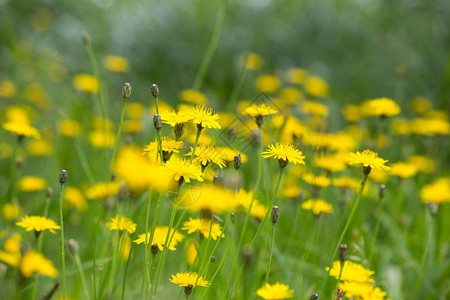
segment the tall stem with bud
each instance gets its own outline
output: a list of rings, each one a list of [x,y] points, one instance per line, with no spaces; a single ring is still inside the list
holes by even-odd
[[[59,177],[60,186],[59,205],[60,215],[61,237],[61,246],[62,264],[63,292],[63,299],[66,299],[66,280],[65,259],[65,250],[64,231],[63,210],[63,199],[64,185],[67,181],[68,176],[68,172],[65,170],[61,170]]]
[[[276,228],[277,222],[278,224],[280,210],[279,210],[278,206],[274,206],[272,209],[271,213],[272,231],[272,235],[270,247],[268,263],[267,264],[265,280],[268,284],[270,271],[272,260],[273,247],[275,239]]]

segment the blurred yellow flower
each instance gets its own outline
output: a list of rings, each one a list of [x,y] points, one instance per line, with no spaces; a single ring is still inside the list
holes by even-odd
[[[341,281],[348,281],[362,283],[370,283],[375,281],[371,277],[375,272],[367,269],[366,269],[361,265],[357,263],[347,260],[344,265],[341,276]],[[337,279],[340,273],[341,265],[340,261],[334,261],[331,269],[329,274]],[[328,271],[329,267],[326,267],[325,270]]]
[[[428,98],[419,96],[411,100],[410,105],[413,112],[419,114],[423,114],[431,110],[432,108],[432,104],[430,100]]]
[[[51,101],[49,96],[45,91],[42,86],[36,83],[30,83],[25,86],[24,95],[24,97],[28,100],[34,103],[38,108],[42,109],[46,109],[51,105]]]
[[[183,225],[182,230],[185,230],[190,234],[197,231],[201,233],[205,238],[209,238],[211,232],[211,237],[213,240],[217,240],[217,238],[221,235],[222,231],[222,227],[217,223],[215,223],[211,224],[211,220],[202,219],[198,218],[197,219],[189,218],[189,220],[184,222]],[[224,236],[224,234],[222,234],[222,239]]]
[[[343,108],[343,112],[342,110],[345,119],[350,122],[358,122],[361,118],[361,111],[359,106],[355,105],[347,105]]]
[[[243,153],[241,153],[238,151],[234,149],[227,147],[218,147],[217,150],[221,152],[223,156],[224,161],[227,163],[231,163],[235,160],[234,159],[235,156],[240,154],[241,155],[242,163],[246,163],[248,160],[247,156]]]
[[[262,104],[253,104],[245,109],[243,113],[252,117],[262,117],[276,114],[279,111],[264,103],[260,103]]]
[[[323,104],[315,101],[304,101],[302,104],[302,109],[305,114],[310,114],[315,116],[319,116],[325,118],[328,116],[328,111],[327,107]]]
[[[303,98],[304,97],[302,92],[296,88],[290,87],[286,87],[280,91],[280,96],[282,100],[285,104],[295,104],[300,102]]]
[[[379,288],[367,283],[353,282],[349,281],[345,281],[338,284],[338,288],[344,292],[346,297],[350,297],[354,299],[375,300],[381,300],[385,299],[386,293]]]
[[[167,236],[169,231],[168,226],[161,226],[157,227],[156,226],[151,243],[151,246],[157,247],[161,251],[163,250],[165,245]],[[171,229],[170,233],[169,238],[173,235],[173,237],[168,246],[168,250],[174,251],[176,250],[175,246],[184,239],[184,235],[175,230]],[[134,243],[139,244],[144,243],[148,244],[151,234],[150,232],[143,234],[139,234],[138,239],[134,240]]]
[[[125,120],[123,126],[123,131],[126,133],[133,133],[142,132],[143,130],[143,124],[141,120]]]
[[[124,73],[128,72],[130,65],[129,60],[123,57],[116,55],[106,55],[103,60],[103,64],[106,69],[111,71],[114,72]]]
[[[199,286],[207,287],[211,284],[207,281],[201,276],[194,272],[182,272],[172,276],[170,279],[171,282],[183,287],[187,287],[190,286],[192,287]]]
[[[105,199],[109,197],[117,195],[119,191],[120,187],[120,183],[115,181],[113,182],[99,182],[94,185],[91,186],[85,190],[85,194],[88,199]]]
[[[406,135],[410,134],[410,122],[406,119],[401,118],[397,118],[393,120],[391,124],[391,131],[396,135]]]
[[[192,266],[195,262],[197,258],[198,254],[198,246],[197,242],[191,239],[187,241],[186,252],[186,260],[188,264]]]
[[[450,177],[443,177],[437,179],[433,182],[423,187],[420,192],[421,201],[427,203],[432,202],[437,204],[441,204],[446,202],[450,202]]]
[[[413,120],[410,124],[411,132],[415,134],[424,135],[450,135],[450,124],[447,120],[441,119],[418,118]]]
[[[180,94],[180,96],[181,100],[194,104],[198,105],[202,105],[206,104],[207,100],[206,96],[202,93],[201,92],[189,89],[184,89]]]
[[[65,202],[69,203],[71,205],[76,207],[78,211],[84,211],[88,208],[88,204],[83,194],[79,189],[74,187],[68,186],[69,187],[65,187],[63,197]]]
[[[13,149],[10,144],[6,143],[0,143],[0,158],[6,158],[11,156],[13,152]]]
[[[266,93],[274,93],[278,90],[280,86],[280,82],[276,76],[268,74],[264,75],[260,75],[260,76],[256,78],[256,88],[260,91]]]
[[[60,229],[61,227],[55,223],[56,222],[52,220],[42,216],[24,216],[20,221],[16,222],[16,226],[22,227],[26,229],[26,231],[31,231],[33,230],[39,232],[47,230],[49,230],[51,233],[56,234],[55,228],[56,229]]]
[[[390,169],[387,165],[386,167],[385,164],[389,160],[385,160],[379,157],[378,158],[378,154],[372,151],[366,149],[362,152],[357,151],[356,153],[350,153],[350,157],[348,158],[349,164],[353,165],[356,164],[363,164],[364,167],[369,167],[373,169],[385,170],[389,170]]]
[[[73,137],[78,136],[81,132],[81,126],[79,122],[75,120],[69,119],[65,119],[63,120],[59,120],[57,124],[58,131],[59,131],[61,135],[68,137]]]
[[[414,155],[410,157],[409,156],[408,162],[416,166],[418,170],[426,173],[430,173],[434,171],[435,167],[435,160],[432,159],[421,155]]]
[[[126,110],[126,114],[129,118],[136,119],[141,119],[143,116],[145,112],[146,107],[142,104],[137,102],[127,102]]]
[[[19,181],[19,189],[22,191],[31,192],[43,190],[47,188],[48,184],[46,180],[42,178],[34,176],[23,176]]]
[[[306,78],[307,74],[307,73],[305,70],[297,68],[292,68],[287,71],[287,80],[292,84],[303,84]]]
[[[311,210],[314,215],[319,215],[323,213],[327,213],[328,214],[333,213],[333,208],[331,204],[321,199],[311,199],[306,201],[301,204],[301,208],[307,210]]]
[[[244,189],[240,189],[239,191],[234,193],[233,197],[234,201],[233,200],[234,206],[241,206],[241,210],[247,213],[251,202],[253,198],[253,201],[253,204],[250,213],[250,215],[257,218],[261,220],[264,218],[267,211],[267,208],[256,199],[254,199],[254,195],[253,191],[245,191]]]
[[[17,219],[19,215],[20,209],[21,208],[17,205],[12,203],[5,203],[2,207],[2,214],[5,221],[9,221]]]
[[[170,155],[172,153],[179,153],[179,149],[183,147],[183,141],[177,141],[163,135],[162,140],[162,145],[163,157]],[[150,158],[154,159],[158,150],[158,140],[156,137],[155,140],[151,142],[146,146],[144,148],[144,152],[148,153],[150,156]]]
[[[366,105],[365,112],[368,116],[388,117],[393,116],[399,114],[401,110],[397,103],[393,101],[393,100],[389,98],[383,97],[384,98],[379,98],[371,100],[369,100],[363,105]]]
[[[105,224],[110,230],[126,230],[129,234],[133,233],[136,229],[137,224],[133,222],[133,221],[126,217],[117,215],[116,217],[112,218],[110,218],[110,221]]]
[[[315,175],[312,173],[307,173],[302,176],[302,178],[303,180],[313,186],[318,187],[326,187],[330,185],[332,180],[325,175],[324,174],[320,175]]]
[[[241,65],[243,65],[245,69],[252,70],[258,70],[262,67],[263,63],[263,60],[261,56],[255,53],[249,53],[246,55],[241,55],[240,59],[241,63]]]
[[[27,145],[27,151],[30,155],[39,156],[43,156],[50,155],[53,151],[53,145],[49,140],[43,139],[39,139],[41,140],[31,140]]]
[[[12,81],[4,80],[5,81],[0,81],[0,97],[3,98],[11,98],[15,96],[16,92],[16,87],[14,83]]]
[[[49,277],[54,277],[58,275],[58,271],[50,260],[46,259],[43,255],[34,251],[30,251],[25,253],[20,262],[20,270],[23,276],[27,278],[35,274],[43,275]]]
[[[109,131],[104,132],[104,130],[100,129],[96,129],[98,130],[91,131],[89,134],[88,138],[90,143],[94,146],[98,148],[109,148],[113,147],[115,140],[115,134]]]
[[[284,299],[293,298],[294,296],[294,291],[287,285],[278,282],[272,285],[268,283],[264,283],[262,287],[257,290],[257,295],[264,299],[269,300],[280,300]]]
[[[404,179],[412,177],[416,175],[418,171],[417,167],[413,164],[404,162],[396,162],[398,163],[393,163],[391,166],[391,174],[392,174],[399,177]]]
[[[305,89],[307,93],[315,97],[323,97],[327,96],[329,92],[329,88],[327,83],[321,78],[316,76],[314,76],[306,78],[305,83]]]
[[[21,258],[21,242],[22,238],[20,234],[16,233],[14,235],[6,239],[3,246],[4,250],[0,250],[0,261],[1,261],[15,268],[19,267],[19,263]]]
[[[99,80],[95,77],[91,75],[87,74],[80,74],[76,76],[75,76],[73,80],[73,84],[76,89],[79,90],[90,93],[97,93],[99,89],[99,84],[100,86]]]
[[[36,139],[40,139],[40,135],[39,131],[35,128],[29,125],[30,124],[15,122],[7,122],[2,125],[4,129],[15,134],[19,136],[32,137]]]

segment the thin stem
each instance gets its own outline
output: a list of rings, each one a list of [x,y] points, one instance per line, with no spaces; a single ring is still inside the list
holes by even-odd
[[[269,280],[269,276],[272,260],[273,247],[275,239],[276,228],[276,224],[273,224],[272,236],[270,248],[269,257],[266,270],[266,275],[265,280],[268,284]]]
[[[287,248],[285,253],[288,255],[290,254],[292,246],[293,246],[295,238],[294,240],[294,238],[296,231],[297,233],[297,228],[299,220],[299,217],[301,209],[301,205],[297,204],[297,208],[296,210],[294,219],[292,227],[288,244]]]
[[[339,248],[350,226],[355,214],[361,200],[362,192],[365,186],[368,176],[368,174],[364,174],[364,175],[363,179],[361,183],[361,187],[359,191],[355,202],[342,232],[340,236],[336,246],[331,257],[330,261],[328,265],[328,270],[326,276],[323,281],[321,289],[320,295],[322,295],[325,289],[326,283],[329,276],[330,271],[332,267],[332,264],[339,250]]]
[[[92,172],[90,168],[90,165],[85,154],[81,145],[78,137],[74,137],[73,141],[75,146],[75,149],[77,153],[80,160],[81,166],[83,169],[86,175],[89,182],[89,183],[93,184],[95,183],[95,179]]]
[[[63,200],[64,184],[60,184],[60,197],[59,201],[60,207],[60,215],[61,235],[61,241],[62,267],[63,287],[63,299],[66,299],[66,280],[65,259],[65,251],[64,230],[63,209]]]
[[[202,129],[199,129],[202,127],[197,127],[197,132],[196,137],[193,148],[192,153],[190,159],[190,163],[192,163],[198,143],[199,139]]]
[[[83,288],[84,293],[86,298],[85,299],[89,300],[90,298],[89,292],[85,276],[81,262],[80,258],[78,253],[75,253],[73,256],[78,272],[80,276]]]
[[[112,171],[113,165],[115,158],[119,142],[124,120],[125,112],[126,107],[127,99],[125,96],[123,99],[121,114],[119,125],[116,136],[116,140],[115,140],[113,152],[112,157],[110,163],[109,173],[108,176],[108,180],[110,180]]]
[[[152,238],[151,236],[147,242],[146,240],[144,244],[145,246],[145,266],[144,270],[145,274],[142,278],[141,291],[142,299],[146,299],[146,293],[145,284],[146,280],[150,285],[150,282],[148,266],[149,257],[150,253],[149,248],[151,248]],[[151,204],[150,197],[151,199],[151,194],[149,194],[148,197],[146,215],[145,232],[146,238],[149,231],[150,213],[150,208]]]
[[[221,1],[223,2],[219,9],[214,27],[212,36],[205,54],[204,55],[201,64],[197,73],[194,80],[193,86],[193,90],[200,90],[205,75],[214,53],[217,47],[223,26],[224,21],[226,13],[225,1]]]
[[[93,263],[93,287],[94,299],[97,299],[97,285],[96,266],[96,261],[98,246],[98,236],[99,230],[104,208],[103,207],[102,203],[100,201],[99,206],[99,210],[98,214],[96,227],[95,232],[94,252]]]
[[[379,203],[377,211],[377,218],[375,227],[374,232],[370,246],[370,252],[368,260],[369,263],[372,263],[372,259],[374,254],[374,250],[379,229],[380,225],[382,211],[384,199],[386,197],[380,197]]]
[[[39,274],[35,274],[34,277],[34,283],[32,291],[32,298],[33,300],[36,299],[37,288],[39,280]],[[40,253],[41,253],[42,243],[43,237],[42,239],[43,232],[40,232],[36,239],[37,248],[37,252]]]

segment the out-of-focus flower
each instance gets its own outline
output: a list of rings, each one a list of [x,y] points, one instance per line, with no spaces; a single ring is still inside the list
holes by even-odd
[[[240,60],[245,69],[252,70],[258,70],[262,67],[263,63],[263,60],[261,56],[255,53],[249,53],[246,55],[241,55]]]
[[[365,268],[361,265],[357,263],[350,261],[346,261],[343,267],[342,272],[340,279],[343,281],[348,281],[362,283],[370,283],[375,281],[371,277],[374,273],[374,271],[369,270]],[[332,277],[338,278],[341,270],[341,265],[340,261],[334,261],[331,269],[329,273]],[[328,271],[328,267],[326,267],[325,270]]]
[[[386,293],[379,288],[372,285],[372,284],[356,282],[345,281],[338,284],[338,288],[344,292],[346,297],[352,297],[353,299],[376,300],[381,300],[385,299]]]
[[[0,81],[0,97],[3,98],[11,98],[15,96],[16,92],[16,87],[14,83],[12,81],[4,80],[5,81]]]
[[[444,178],[439,178],[433,182],[423,187],[420,192],[421,201],[427,203],[432,202],[437,204],[441,204],[446,202],[450,202],[450,177],[442,177]]]
[[[65,187],[63,197],[65,202],[69,203],[71,205],[76,207],[78,211],[84,211],[88,208],[88,204],[82,192],[77,188],[69,186],[70,187]]]
[[[308,114],[325,118],[328,116],[328,111],[327,107],[323,104],[315,101],[304,101],[302,104],[302,109],[305,114]]]
[[[392,163],[390,173],[403,179],[412,177],[416,175],[418,171],[417,167],[414,164],[410,163],[402,162]]]
[[[34,176],[23,176],[19,181],[19,189],[22,191],[31,192],[43,190],[48,186],[48,184],[46,180],[42,178]]]
[[[260,91],[266,93],[274,93],[278,90],[280,86],[280,82],[276,76],[268,74],[264,74],[266,75],[260,75],[260,76],[256,78],[256,88]]]
[[[79,122],[75,120],[69,119],[65,119],[63,120],[59,120],[57,124],[58,131],[59,131],[61,135],[68,137],[73,137],[78,136],[81,132],[81,126]]]
[[[280,300],[284,299],[293,298],[294,296],[294,291],[287,285],[278,282],[272,285],[268,283],[264,283],[262,287],[257,290],[257,295],[266,300]]]
[[[203,105],[207,103],[207,99],[205,95],[202,93],[201,92],[189,89],[188,89],[181,91],[180,96],[181,100],[186,101],[186,102],[198,105]]]
[[[333,213],[333,208],[331,204],[327,202],[322,199],[311,199],[306,201],[301,204],[301,208],[306,210],[310,210],[312,211],[314,215],[319,215],[323,213],[327,213],[328,214]]]
[[[89,142],[94,146],[98,148],[112,148],[115,142],[115,134],[109,131],[105,131],[101,129],[97,129],[89,133]]]
[[[390,117],[399,114],[401,110],[400,109],[396,102],[389,98],[383,97],[384,98],[379,98],[371,100],[368,100],[364,105],[364,113],[369,116],[386,117]]]
[[[130,65],[129,60],[123,57],[116,55],[106,55],[103,60],[103,64],[106,69],[111,71],[114,72],[124,73],[128,72]]]
[[[54,277],[58,275],[58,271],[55,267],[52,262],[39,253],[34,251],[30,251],[25,253],[20,262],[20,270],[24,277],[29,277],[34,274],[38,274],[43,275],[49,277]]]
[[[100,84],[98,79],[95,77],[91,75],[87,74],[80,74],[76,76],[75,76],[73,80],[73,84],[76,89],[82,91],[90,93],[97,93],[99,89]]]
[[[122,230],[120,231],[126,230],[129,234],[133,233],[136,229],[137,224],[128,218],[124,216],[120,216],[118,214],[115,218],[110,218],[110,221],[105,224],[110,230]]]
[[[286,76],[288,81],[292,84],[303,84],[306,78],[307,73],[305,70],[297,68],[293,68],[288,70]]]
[[[307,93],[313,96],[318,98],[327,96],[329,92],[329,88],[327,83],[321,78],[317,76],[310,76],[312,77],[307,77],[304,84],[305,84],[305,89]]]
[[[5,221],[9,221],[17,219],[19,215],[20,209],[21,208],[17,205],[12,203],[5,203],[2,207],[2,214]]]
[[[107,198],[118,194],[120,188],[120,184],[121,183],[113,181],[115,182],[99,182],[91,186],[85,190],[85,194],[88,199],[105,199]]]
[[[39,139],[41,140],[31,140],[27,145],[27,150],[30,155],[39,156],[43,156],[50,155],[53,151],[53,147],[52,143],[48,140],[44,139]]]

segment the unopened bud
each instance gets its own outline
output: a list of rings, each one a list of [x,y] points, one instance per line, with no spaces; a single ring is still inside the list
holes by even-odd
[[[155,129],[158,131],[162,128],[162,123],[161,116],[159,114],[155,114],[153,118],[153,121]]]
[[[235,212],[231,212],[230,217],[232,223],[235,224],[236,220],[236,213]]]
[[[341,263],[345,262],[348,258],[348,248],[346,244],[341,244],[339,248],[339,259]]]
[[[177,123],[174,127],[174,134],[177,139],[179,139],[184,133],[184,123]]]
[[[365,166],[364,165],[363,170],[364,175],[369,175],[371,170],[371,167],[369,166]]]
[[[130,97],[131,93],[131,84],[129,83],[125,83],[122,90],[122,96],[124,99],[128,99]]]
[[[256,123],[259,128],[261,128],[262,125],[264,120],[262,116],[256,116]]]
[[[216,261],[216,259],[217,259],[215,255],[211,255],[210,260],[212,263]]]
[[[191,295],[193,287],[194,286],[190,284],[184,287],[186,288],[184,290],[185,294],[189,299],[190,294]]]
[[[74,255],[78,253],[79,249],[79,243],[74,239],[69,239],[68,244],[67,242],[69,250],[69,251]]]
[[[309,299],[312,300],[318,300],[319,299],[319,295],[316,293],[315,293],[311,295]]]
[[[151,88],[151,92],[154,98],[158,98],[159,94],[159,89],[157,85],[156,84],[152,84]]]
[[[427,206],[430,213],[433,217],[437,214],[439,209],[439,205],[438,204],[433,202],[429,202],[428,204],[427,202]]]
[[[384,197],[386,193],[386,186],[383,184],[381,184],[379,188],[379,196],[380,198],[384,198]]]
[[[50,187],[49,186],[46,190],[46,196],[47,198],[51,198],[53,194],[53,189]]]
[[[241,167],[242,163],[242,161],[241,154],[237,154],[239,155],[234,156],[233,162],[234,164],[234,168],[237,170]]]
[[[279,217],[280,211],[278,206],[274,206],[272,209],[271,214],[271,220],[272,224],[276,224],[279,220]]]
[[[84,44],[86,44],[90,43],[90,37],[88,33],[87,32],[83,32],[82,35],[82,39]]]
[[[68,173],[65,169],[61,170],[59,176],[59,180],[60,184],[63,184],[67,182],[68,177]]]

